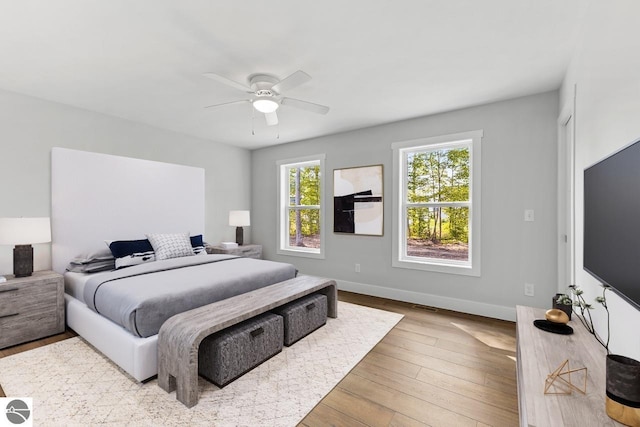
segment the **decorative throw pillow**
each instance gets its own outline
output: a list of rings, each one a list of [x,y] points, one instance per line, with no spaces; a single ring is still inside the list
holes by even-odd
[[[177,233],[175,234],[147,234],[147,237],[153,248],[157,260],[168,259],[189,256],[193,256],[194,252],[189,235],[189,233]]]
[[[85,273],[93,273],[107,271],[111,271],[116,269],[115,263],[115,259],[112,257],[110,261],[94,261],[90,263],[85,263],[81,264],[73,262],[73,261],[67,266],[66,271],[72,272]]]
[[[190,239],[194,254],[197,255],[206,255],[206,248],[205,248],[202,235],[198,235],[196,236],[191,236]]]
[[[71,261],[66,270],[71,272],[92,273],[103,271],[107,271],[115,269],[115,259],[110,250],[104,249],[105,250],[100,250],[93,253],[80,255]]]
[[[156,260],[155,254],[149,240],[145,239],[140,240],[106,241],[105,242],[115,258],[115,268],[117,269],[140,264],[148,262],[152,262]]]
[[[115,264],[117,269],[141,264],[156,261],[155,253],[152,250],[147,252],[139,252],[119,258],[116,258]]]

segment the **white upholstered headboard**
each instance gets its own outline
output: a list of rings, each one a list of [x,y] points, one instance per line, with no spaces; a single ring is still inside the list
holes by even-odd
[[[147,233],[164,233],[189,232],[193,235],[203,234],[205,212],[204,169],[200,168],[59,148],[52,148],[52,208],[51,212],[52,234],[52,264],[55,271],[63,273],[70,260],[79,255],[107,248],[103,240],[130,239],[143,239]]]

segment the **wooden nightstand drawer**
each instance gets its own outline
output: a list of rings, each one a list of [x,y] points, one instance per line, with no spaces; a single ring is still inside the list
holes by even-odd
[[[261,259],[262,253],[262,245],[243,245],[235,248],[231,248],[227,249],[215,246],[208,246],[206,249],[208,254],[224,254],[233,255],[250,258]]]
[[[234,254],[244,257],[255,258],[261,258],[262,246],[258,245],[251,245],[249,246],[241,246],[237,248]]]
[[[2,332],[0,335],[0,348],[2,348],[52,335],[64,331],[64,327],[60,329],[58,316],[55,306],[46,310],[18,312],[16,315],[9,315],[4,317],[0,316],[0,329]]]
[[[22,313],[26,312],[37,311],[55,306],[58,298],[57,291],[58,282],[55,280],[36,285],[29,283],[23,283],[16,285],[9,285],[4,288],[0,286],[0,318],[6,314],[18,312]]]
[[[37,271],[31,276],[19,278],[8,276],[7,282],[0,284],[0,349],[44,337],[63,332],[65,328],[64,315],[64,288],[62,275],[49,271]]]

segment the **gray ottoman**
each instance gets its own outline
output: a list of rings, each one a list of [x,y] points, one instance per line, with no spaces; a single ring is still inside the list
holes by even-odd
[[[283,347],[283,318],[272,313],[267,313],[237,324],[205,338],[199,346],[198,359],[198,368],[199,374],[218,386],[222,387],[281,351]]]
[[[311,294],[275,309],[274,312],[284,318],[284,345],[289,346],[318,328],[326,324],[327,316],[327,297],[323,294]]]

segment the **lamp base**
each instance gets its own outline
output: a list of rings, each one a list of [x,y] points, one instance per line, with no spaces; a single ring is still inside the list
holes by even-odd
[[[243,244],[243,227],[236,227],[236,243],[240,246],[244,245]]]
[[[33,249],[32,245],[28,244],[29,245],[17,245],[14,247],[13,268],[15,277],[24,277],[31,276],[33,272]]]

